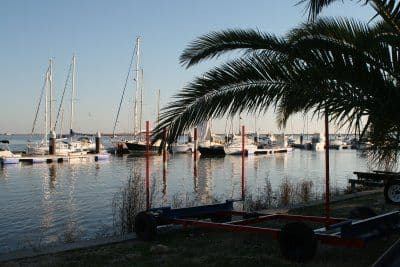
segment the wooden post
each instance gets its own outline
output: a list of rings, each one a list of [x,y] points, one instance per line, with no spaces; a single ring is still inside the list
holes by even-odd
[[[146,209],[149,210],[150,208],[150,172],[149,168],[150,168],[149,164],[150,150],[150,128],[149,121],[146,121]]]
[[[330,222],[330,189],[329,160],[329,127],[328,112],[326,108],[325,113],[325,168],[326,184],[325,188],[326,192],[325,193],[325,203],[326,221],[326,225],[329,226]]]
[[[164,141],[163,154],[163,180],[165,183],[166,179],[167,165],[167,130],[168,129],[164,128],[163,137]]]
[[[49,145],[49,154],[51,155],[55,155],[56,153],[56,134],[53,130],[50,132]]]
[[[242,167],[241,177],[242,195],[242,199],[244,202],[245,198],[245,178],[244,180],[245,172],[244,162],[245,160],[245,126],[242,126]]]
[[[95,153],[98,154],[100,153],[100,151],[101,141],[100,143],[101,135],[99,131],[98,130],[95,140]]]

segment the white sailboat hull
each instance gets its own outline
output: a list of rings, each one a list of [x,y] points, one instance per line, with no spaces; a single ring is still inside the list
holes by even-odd
[[[242,144],[238,143],[233,143],[224,146],[224,150],[227,155],[241,155],[242,153]],[[255,153],[256,149],[257,151],[257,146],[256,146],[252,144],[248,144],[250,145],[245,145],[244,149],[246,154],[250,155]]]

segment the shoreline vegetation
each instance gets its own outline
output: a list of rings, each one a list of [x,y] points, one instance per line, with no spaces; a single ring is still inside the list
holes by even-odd
[[[177,261],[182,266],[233,266],[238,264],[257,266],[292,266],[293,263],[282,258],[279,251],[278,242],[267,236],[191,228],[177,230],[175,227],[160,234],[155,241],[146,243],[135,239],[131,239],[121,242],[80,249],[71,250],[65,251],[37,256],[8,261],[0,264],[2,266],[133,266],[176,266]],[[363,249],[353,249],[337,248],[321,245],[316,257],[313,261],[301,266],[369,266],[393,243],[398,235],[386,239],[373,242]],[[382,192],[370,191],[337,197],[338,201],[333,202],[331,206],[332,216],[337,217],[347,217],[351,209],[358,206],[367,206],[372,208],[378,213],[383,213],[397,208],[396,206],[385,203]],[[311,198],[307,204],[291,208],[295,203],[285,207],[284,211],[292,214],[313,215],[324,215],[324,204]],[[245,208],[252,210],[262,206],[259,202],[259,198],[254,198],[247,207],[245,202]],[[299,190],[304,193],[309,190],[300,185]],[[295,192],[295,190],[283,188],[283,192]],[[283,221],[274,222],[274,227],[279,226]],[[36,251],[40,255],[40,248]],[[347,260],[352,257],[352,261]]]
[[[281,181],[277,188],[273,190],[270,179],[266,176],[264,185],[250,190],[246,187],[245,199],[237,208],[242,209],[247,212],[253,212],[262,210],[279,209],[289,209],[294,206],[302,205],[306,205],[314,201],[322,201],[325,197],[325,192],[320,191],[314,185],[313,181],[304,178],[297,181],[293,181],[286,177]],[[115,193],[112,202],[114,234],[119,234],[123,235],[129,233],[134,232],[134,223],[136,215],[141,211],[145,210],[145,189],[144,180],[138,172],[134,172],[128,179],[118,192]],[[188,194],[180,195],[176,194],[172,196],[172,200],[169,206],[173,208],[181,208],[220,203],[225,202],[226,199],[235,199],[234,194],[235,188],[233,188],[230,196],[208,196],[205,201],[197,196]],[[343,189],[336,186],[331,186],[330,193],[331,197],[352,193],[350,186]],[[158,196],[154,187],[155,183],[153,180],[150,190],[150,202],[155,203]],[[363,191],[370,190],[370,187],[358,186],[355,191]]]

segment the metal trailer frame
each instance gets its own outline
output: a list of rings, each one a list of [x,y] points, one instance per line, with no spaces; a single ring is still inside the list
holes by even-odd
[[[386,202],[396,204],[400,204],[400,173],[396,172],[381,171],[375,170],[371,172],[353,172],[357,177],[357,179],[348,179],[351,186],[352,192],[355,188],[355,184],[359,184],[376,187],[384,187],[384,195]]]
[[[153,208],[138,214],[135,221],[136,232],[139,238],[143,240],[151,240],[155,238],[158,226],[167,225],[180,225],[184,227],[194,227],[216,229],[230,231],[268,235],[279,241],[281,248],[282,254],[289,259],[297,261],[304,261],[309,260],[316,254],[316,239],[324,244],[343,247],[363,248],[367,242],[390,234],[396,231],[400,230],[400,211],[395,211],[360,220],[354,220],[342,218],[330,218],[328,223],[326,217],[283,214],[266,214],[237,211],[233,209],[234,200],[228,200],[224,203],[176,209],[169,207]],[[290,221],[282,228],[269,228],[250,225],[275,220],[279,220]],[[307,226],[304,222],[313,223],[328,224],[325,226],[314,230]],[[282,233],[285,232],[285,236],[289,235],[291,240],[282,240]],[[284,232],[287,225],[292,225],[294,230]],[[309,234],[301,232],[305,229],[312,229]],[[231,220],[233,216],[239,218],[235,220]]]
[[[175,209],[168,207],[150,208],[149,189],[149,154],[147,150],[146,171],[146,210],[139,213],[135,219],[135,230],[138,237],[143,240],[150,240],[155,238],[158,226],[174,224],[186,227],[197,227],[249,233],[266,234],[279,241],[282,254],[290,260],[299,261],[304,261],[312,259],[316,252],[317,240],[323,243],[336,246],[361,248],[369,241],[392,233],[400,229],[400,211],[395,211],[380,215],[374,216],[373,211],[366,208],[360,212],[364,214],[364,219],[355,220],[343,218],[330,218],[329,183],[329,156],[327,157],[326,186],[327,191],[325,204],[326,216],[309,216],[285,214],[272,214],[252,213],[234,210],[233,203],[244,199],[244,153],[242,155],[242,198],[238,200],[228,200],[224,203],[217,204]],[[280,229],[252,226],[254,224],[275,220],[290,221]],[[322,224],[325,226],[318,229],[312,229],[305,222]],[[148,148],[150,143],[149,132],[149,123],[146,121],[147,141]],[[242,151],[244,152],[244,126],[242,127]],[[233,215],[240,219],[232,220]],[[325,120],[327,127],[327,114]],[[195,137],[197,136],[195,128]],[[326,154],[328,155],[328,148]]]

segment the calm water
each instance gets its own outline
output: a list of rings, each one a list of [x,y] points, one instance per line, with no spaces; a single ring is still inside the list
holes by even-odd
[[[80,238],[89,239],[105,233],[112,233],[112,199],[133,172],[138,170],[144,178],[145,168],[145,158],[126,156],[122,157],[112,156],[109,160],[101,162],[88,160],[49,164],[25,164],[3,166],[0,171],[0,253],[32,245],[43,244],[65,240],[65,233],[73,231],[79,233]],[[240,197],[241,157],[231,156],[220,158],[200,158],[198,165],[198,176],[194,177],[192,155],[181,154],[170,157],[167,166],[167,177],[163,179],[162,157],[151,157],[151,175],[154,185],[154,206],[170,204],[177,199],[191,198],[200,203],[208,203],[214,198],[222,199]],[[295,150],[294,152],[273,156],[250,156],[245,161],[247,190],[254,192],[265,185],[267,177],[273,188],[277,188],[284,177],[294,182],[304,179],[313,180],[314,191],[324,192],[324,152],[318,152]],[[343,188],[347,186],[347,179],[353,176],[351,172],[367,170],[366,160],[355,150],[331,151],[331,186]],[[12,149],[23,149],[26,137],[11,137]]]

